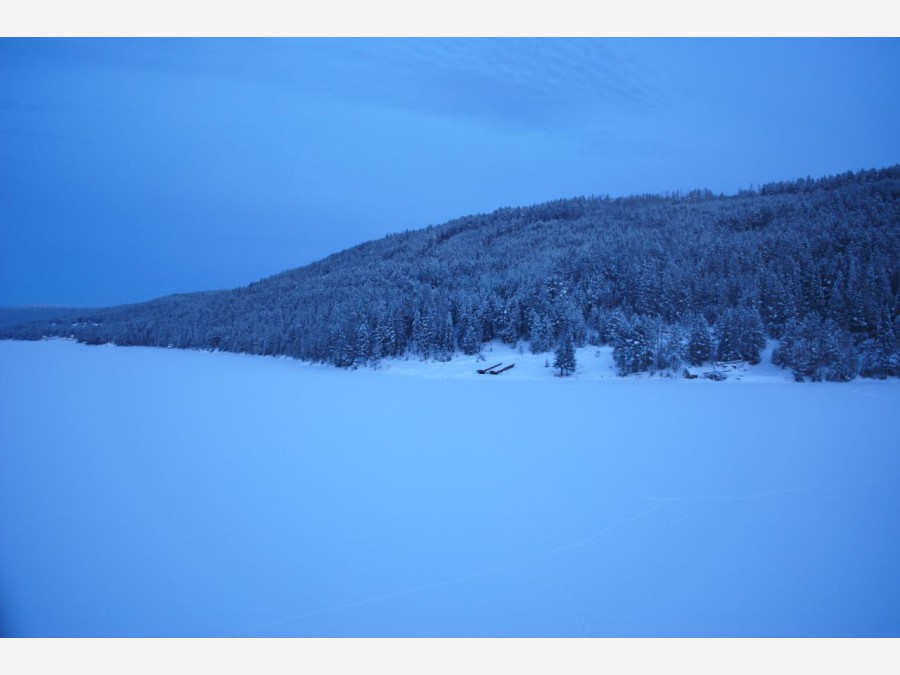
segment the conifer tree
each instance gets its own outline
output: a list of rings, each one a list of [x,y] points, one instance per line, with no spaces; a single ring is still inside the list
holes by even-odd
[[[560,369],[560,376],[564,377],[569,375],[575,371],[577,365],[574,348],[574,342],[570,333],[566,332],[565,336],[559,343],[555,352],[555,358],[552,367]]]
[[[651,338],[652,325],[656,322],[646,318],[638,316],[627,320],[621,324],[613,342],[613,357],[620,375],[625,375],[648,370],[652,367],[654,360],[654,349],[655,343]]]
[[[708,324],[701,316],[694,325],[690,333],[688,341],[687,356],[688,361],[691,365],[698,366],[708,361],[712,358],[714,351],[714,346]]]

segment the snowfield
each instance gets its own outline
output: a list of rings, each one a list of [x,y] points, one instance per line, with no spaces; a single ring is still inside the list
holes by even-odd
[[[0,341],[0,632],[13,636],[900,636],[900,381],[800,384],[772,365],[738,368],[723,382],[650,377],[615,378],[609,349],[579,349],[577,377],[559,379],[540,357],[495,344],[482,361],[463,356],[449,363],[391,360],[374,369],[350,371],[275,358],[143,348],[93,347],[57,340],[37,343]],[[473,371],[500,361],[517,365],[498,377]]]

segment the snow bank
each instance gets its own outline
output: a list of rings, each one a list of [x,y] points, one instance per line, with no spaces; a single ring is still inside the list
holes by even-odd
[[[75,636],[718,636],[900,636],[900,386],[895,380],[795,385],[771,365],[722,382],[612,377],[609,353],[580,350],[577,378],[554,378],[541,357],[500,350],[444,364],[392,360],[377,370],[346,371],[281,359],[142,348],[87,347],[62,340],[35,343],[0,342],[0,602],[0,627],[6,635]],[[517,367],[498,377],[478,376],[474,368],[514,360]]]
[[[415,357],[386,359],[379,363],[376,370],[389,374],[437,379],[456,379],[473,380],[481,377],[476,371],[501,362],[503,366],[514,364],[514,368],[502,374],[505,379],[524,380],[545,380],[558,376],[559,370],[552,368],[554,357],[553,353],[531,354],[524,342],[517,348],[498,342],[485,344],[481,354],[474,356],[459,355],[450,361],[444,362],[420,359]],[[618,375],[610,346],[576,348],[577,368],[573,378],[581,380],[629,381],[645,379],[681,379],[681,373],[656,373],[642,372],[623,377]],[[698,382],[710,383],[702,377],[703,373],[720,369],[727,377],[721,382],[757,382],[761,383],[794,382],[791,372],[771,364],[771,353],[777,342],[769,341],[767,348],[763,351],[761,362],[753,367],[745,362],[721,367],[709,363],[699,367],[688,366],[686,370],[698,376]]]

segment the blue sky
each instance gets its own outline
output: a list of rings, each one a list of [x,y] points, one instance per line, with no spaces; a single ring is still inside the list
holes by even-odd
[[[306,263],[366,240],[501,207],[590,194],[622,195],[703,188],[729,193],[764,182],[886,166],[900,161],[900,40],[526,39],[232,40],[0,39],[0,305],[37,304],[103,305],[144,300],[170,293],[233,287]]]

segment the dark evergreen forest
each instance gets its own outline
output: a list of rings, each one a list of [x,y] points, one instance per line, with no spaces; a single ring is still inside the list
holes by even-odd
[[[96,310],[72,310],[0,329],[2,338],[39,339],[48,336],[72,337],[87,344],[152,345],[288,356],[345,367],[376,365],[382,358],[407,354],[429,359],[449,359],[454,353],[477,354],[485,341],[526,342],[533,353],[551,352],[570,341],[576,346],[610,344],[620,373],[673,370],[715,359],[757,361],[768,337],[780,340],[772,360],[793,372],[797,379],[844,381],[857,377],[900,376],[900,168],[892,168],[770,184],[727,197],[699,190],[685,194],[576,198],[462,218],[441,225],[387,236],[237,289],[170,296],[144,303]]]

